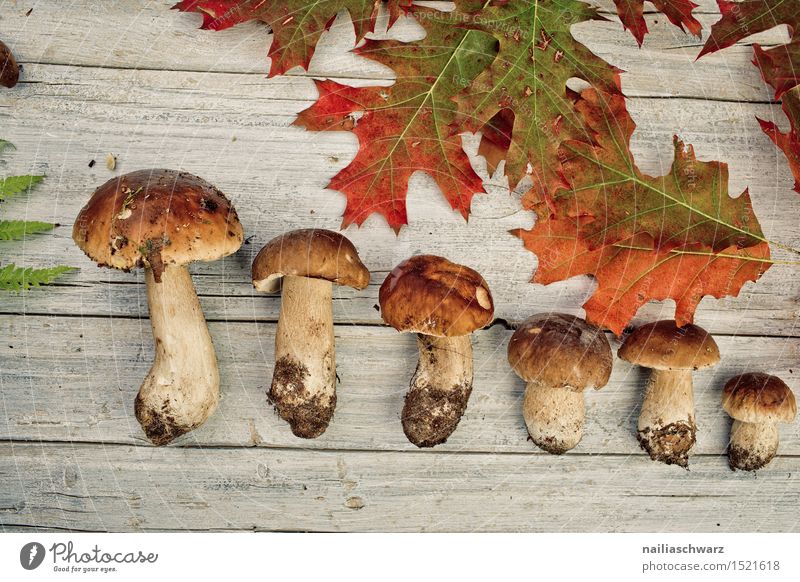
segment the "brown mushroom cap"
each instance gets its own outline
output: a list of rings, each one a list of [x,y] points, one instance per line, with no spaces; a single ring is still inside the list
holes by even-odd
[[[618,357],[637,365],[658,370],[695,370],[715,366],[720,360],[719,349],[712,336],[698,326],[689,323],[680,329],[673,320],[663,320],[641,326],[628,336],[618,351]]]
[[[380,288],[379,299],[383,320],[399,331],[420,333],[442,337],[454,337],[466,335],[490,323],[494,312],[492,296],[486,282],[481,275],[468,267],[453,263],[442,257],[431,255],[417,255],[397,265],[387,277]]]
[[[258,254],[252,264],[252,282],[259,291],[270,293],[276,292],[280,287],[280,279],[286,275],[290,275],[327,280],[337,284],[363,289],[369,285],[370,272],[361,261],[357,250],[350,240],[337,232],[321,229],[303,229],[288,232],[269,241]]]
[[[607,384],[612,368],[612,355],[609,343],[603,331],[575,316],[556,313],[542,313],[530,317],[521,324],[511,337],[508,347],[508,360],[517,375],[527,382],[535,380],[552,387],[571,388],[578,391],[590,388],[600,389]]]
[[[789,387],[778,377],[762,373],[746,373],[731,378],[724,386],[722,398],[723,409],[733,418],[742,422],[752,423],[771,422],[793,422],[797,412],[795,396]]]
[[[160,169],[133,172],[110,180],[98,188],[79,214],[73,228],[73,240],[93,260],[101,265],[124,270],[145,266],[152,268],[157,282],[165,265],[184,265],[194,261],[213,261],[236,252],[243,242],[243,230],[235,210],[224,194],[203,179],[187,173]]]
[[[13,54],[7,45],[0,41],[0,85],[1,85],[7,88],[13,88],[17,83],[19,79],[19,66],[16,61]]]

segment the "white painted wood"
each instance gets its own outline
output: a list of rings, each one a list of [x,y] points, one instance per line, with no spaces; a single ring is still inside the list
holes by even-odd
[[[674,466],[659,465],[640,457],[551,457],[523,455],[370,453],[347,451],[315,451],[146,449],[123,446],[50,446],[0,444],[0,529],[47,528],[124,531],[158,530],[443,531],[536,531],[559,532],[588,531],[630,531],[649,532],[792,531],[798,529],[797,496],[799,476],[795,460],[779,458],[757,475],[728,471],[723,458],[705,457],[688,472]]]
[[[139,444],[148,446],[132,412],[133,399],[152,361],[152,341],[148,320],[1,316],[0,321],[0,378],[0,411],[0,439]],[[414,450],[403,435],[399,416],[417,358],[415,337],[386,328],[340,325],[335,329],[338,377],[336,414],[326,434],[315,440],[297,439],[266,402],[265,394],[273,371],[275,324],[217,323],[209,325],[219,358],[222,392],[219,409],[203,427],[175,442],[182,446],[257,446],[308,449]],[[465,417],[447,444],[432,451],[474,451],[543,454],[528,441],[520,406],[525,384],[512,373],[505,354],[511,332],[497,326],[474,334],[475,385]],[[744,371],[764,371],[781,376],[799,393],[800,338],[717,337],[723,359],[718,367],[695,374],[698,439],[696,453],[723,454],[728,441],[730,422],[720,405],[721,389],[727,379]],[[574,453],[642,455],[634,436],[646,372],[616,358],[610,385],[598,392],[586,392],[586,425],[584,438]],[[781,455],[800,455],[800,423],[781,426]],[[612,339],[614,351],[620,343]]]
[[[100,530],[203,529],[374,531],[790,531],[798,528],[800,424],[782,426],[779,458],[757,475],[729,472],[724,457],[730,423],[719,405],[719,392],[726,378],[749,369],[779,374],[797,391],[799,281],[796,264],[775,265],[757,285],[747,284],[740,299],[704,300],[696,321],[717,335],[724,359],[718,368],[697,373],[698,441],[690,472],[653,463],[639,450],[634,435],[644,373],[618,360],[609,387],[588,395],[585,439],[572,453],[555,459],[528,443],[519,407],[524,386],[508,368],[504,349],[510,332],[499,325],[475,334],[475,389],[465,418],[446,446],[419,452],[403,437],[398,414],[416,360],[414,338],[381,326],[375,307],[379,282],[397,262],[416,252],[436,252],[480,270],[493,289],[498,317],[515,323],[535,311],[556,310],[576,313],[594,284],[585,277],[545,287],[527,284],[536,262],[506,230],[533,224],[499,178],[489,182],[490,194],[476,199],[469,224],[451,212],[427,176],[415,175],[409,196],[410,225],[396,238],[379,218],[348,232],[375,276],[366,291],[336,290],[334,302],[340,399],[331,429],[314,442],[297,439],[265,403],[280,298],[255,294],[249,282],[249,263],[266,240],[293,227],[337,228],[345,201],[323,187],[356,153],[355,139],[347,134],[310,134],[290,126],[293,116],[316,98],[311,77],[328,77],[355,84],[388,84],[392,73],[345,52],[353,45],[350,23],[343,17],[323,42],[309,72],[267,80],[269,34],[254,22],[218,34],[197,30],[200,17],[167,10],[172,0],[124,0],[97,3],[0,0],[0,35],[26,65],[21,86],[0,93],[0,136],[17,144],[19,150],[0,159],[0,173],[44,172],[49,178],[36,192],[3,205],[9,216],[63,223],[53,234],[2,246],[3,255],[23,264],[69,263],[83,268],[53,288],[0,298],[0,531],[38,527]],[[132,401],[153,356],[142,276],[94,268],[69,238],[73,218],[94,187],[117,174],[153,165],[186,169],[217,183],[236,203],[251,242],[232,258],[192,270],[220,359],[223,396],[219,410],[206,425],[165,450],[148,447],[133,416]],[[646,15],[651,32],[641,50],[616,21],[585,23],[572,30],[590,49],[627,71],[622,81],[639,128],[633,143],[640,167],[654,175],[665,172],[671,161],[673,132],[694,144],[700,158],[730,162],[732,194],[749,187],[766,236],[800,249],[800,202],[784,159],[758,128],[755,115],[785,123],[753,65],[751,43],[776,44],[788,38],[777,28],[694,63],[702,41],[682,33],[652,11]],[[697,13],[707,33],[718,14],[714,0],[701,0]],[[671,302],[642,308],[636,322],[671,316]],[[419,31],[407,20],[390,34],[409,39]],[[104,169],[108,152],[119,156],[116,173]],[[798,262],[800,256],[776,249],[776,260]],[[613,21],[611,0],[602,7]]]

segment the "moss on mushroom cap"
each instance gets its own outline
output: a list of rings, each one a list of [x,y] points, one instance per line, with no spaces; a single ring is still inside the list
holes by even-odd
[[[570,387],[576,390],[583,390],[590,387],[598,389],[607,384],[612,368],[612,357],[610,345],[602,330],[575,316],[555,313],[542,313],[528,318],[513,334],[508,346],[508,359],[516,373],[524,380],[529,382],[535,380],[552,387]]]
[[[618,351],[619,357],[634,364],[653,369],[664,370],[674,370],[699,369],[713,366],[719,362],[720,356],[718,347],[712,336],[698,326],[691,324],[679,328],[673,320],[663,320],[641,326],[628,336]]]
[[[102,265],[124,270],[145,266],[152,267],[158,281],[162,268],[169,264],[184,265],[194,261],[213,261],[236,252],[243,242],[243,231],[235,209],[222,192],[204,180],[191,174],[163,169],[153,169],[133,172],[110,180],[98,188],[78,215],[73,230],[73,240],[93,260]]]
[[[442,257],[431,255],[417,255],[401,263],[387,276],[380,289],[379,295],[382,317],[390,325],[400,331],[413,332],[442,337],[454,337],[467,335],[489,323],[494,314],[493,301],[487,283],[479,273],[465,266],[453,263]]]
[[[252,278],[254,286],[260,291],[271,293],[278,290],[280,277],[289,275],[326,280],[358,289],[364,289],[369,285],[370,272],[360,260],[357,250],[350,240],[338,233],[322,229],[302,229],[286,233],[273,239],[263,247],[254,260],[252,267]]]
[[[762,373],[746,373],[730,379],[724,386],[722,398],[723,409],[733,418],[742,422],[752,423],[773,422],[790,422],[796,417],[796,401],[793,392],[780,378]]]

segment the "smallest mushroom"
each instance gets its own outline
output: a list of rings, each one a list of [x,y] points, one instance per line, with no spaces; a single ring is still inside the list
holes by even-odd
[[[736,470],[755,471],[767,465],[777,453],[779,440],[776,424],[780,422],[791,423],[794,419],[797,411],[795,397],[792,391],[780,378],[762,373],[746,373],[732,378],[725,384],[722,399],[722,407],[734,420],[732,425],[730,443],[728,449],[730,468]]]
[[[0,40],[0,85],[1,85],[7,88],[12,88],[18,83],[19,77],[19,66],[14,57],[9,47]]]
[[[508,347],[508,360],[517,375],[527,382],[523,403],[523,414],[530,437],[537,446],[552,454],[562,454],[576,446],[581,441],[585,415],[584,390],[591,388],[598,390],[607,384],[612,370],[612,355],[610,345],[602,330],[575,316],[556,313],[543,313],[528,318],[513,334]]]

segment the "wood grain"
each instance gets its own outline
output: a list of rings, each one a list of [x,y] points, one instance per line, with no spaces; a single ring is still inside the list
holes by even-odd
[[[198,30],[199,16],[168,11],[171,0],[120,0],[113,2],[35,2],[3,3],[0,37],[13,48],[26,70],[16,90],[0,93],[0,136],[18,145],[0,160],[0,174],[39,172],[49,176],[40,189],[3,205],[4,216],[60,222],[53,234],[3,246],[3,256],[26,265],[68,263],[82,268],[50,289],[0,297],[0,530],[60,529],[125,531],[158,530],[424,531],[795,531],[799,527],[800,424],[781,426],[781,455],[757,475],[730,472],[724,454],[730,423],[719,404],[720,388],[732,374],[754,370],[781,375],[796,391],[800,355],[798,254],[773,247],[777,263],[758,284],[746,284],[739,299],[703,300],[696,321],[716,335],[724,359],[718,367],[695,375],[699,439],[688,471],[653,463],[640,451],[633,435],[645,372],[617,359],[609,386],[588,395],[584,441],[568,455],[551,457],[528,443],[519,407],[524,386],[507,366],[505,348],[511,326],[536,311],[577,312],[595,284],[585,277],[544,287],[527,283],[537,263],[506,230],[534,224],[502,179],[488,176],[474,136],[463,137],[476,167],[487,180],[488,195],[476,197],[469,224],[452,213],[427,175],[414,175],[409,194],[410,225],[397,238],[379,218],[348,232],[374,276],[365,291],[337,289],[334,300],[340,397],[334,421],[325,436],[311,442],[295,438],[265,402],[280,297],[256,295],[249,281],[249,263],[267,239],[299,227],[338,228],[344,197],[324,187],[354,156],[357,146],[352,134],[311,134],[290,126],[295,115],[315,100],[314,77],[364,85],[391,84],[392,72],[348,53],[354,42],[349,19],[341,16],[320,47],[309,71],[267,80],[269,36],[265,27],[252,22],[217,34]],[[193,266],[194,279],[220,359],[224,398],[207,425],[162,450],[148,446],[133,416],[132,402],[153,355],[142,276],[95,268],[70,241],[71,222],[94,188],[117,174],[148,167],[170,167],[194,172],[215,183],[236,202],[250,242],[228,260]],[[784,159],[757,127],[756,115],[784,125],[783,115],[751,63],[753,42],[770,45],[786,41],[786,28],[776,28],[695,63],[702,41],[682,33],[647,5],[650,34],[641,50],[616,19],[611,0],[601,0],[608,22],[581,23],[572,33],[591,49],[625,71],[622,82],[635,120],[634,151],[641,168],[656,176],[669,170],[673,133],[694,144],[700,158],[730,163],[732,196],[749,187],[766,236],[800,249],[800,202]],[[414,338],[383,327],[376,306],[378,285],[396,263],[418,252],[436,252],[481,271],[493,289],[498,321],[475,336],[476,387],[459,429],[443,447],[419,452],[403,436],[398,415],[416,359]],[[640,311],[635,323],[672,316],[672,302],[654,302]],[[719,15],[714,0],[701,0],[697,13],[706,34]],[[407,41],[420,31],[407,20],[389,33]],[[109,152],[119,157],[116,173],[104,169]]]
[[[134,397],[152,361],[152,341],[148,320],[79,317],[53,318],[31,317],[0,317],[0,329],[9,332],[0,348],[4,422],[0,422],[0,439],[137,444],[148,446],[131,410]],[[402,433],[399,419],[405,393],[417,362],[415,336],[384,328],[340,325],[336,328],[338,388],[338,404],[332,425],[322,437],[312,440],[297,439],[266,402],[265,393],[271,379],[274,360],[274,324],[219,322],[210,326],[220,362],[222,398],[219,410],[202,428],[176,441],[182,446],[233,446],[289,447],[303,449],[415,450]],[[464,419],[446,445],[433,449],[432,454],[449,451],[543,453],[529,442],[520,410],[524,383],[512,373],[505,354],[511,332],[497,326],[474,334],[475,387]],[[723,454],[728,441],[730,422],[720,405],[721,389],[728,378],[749,369],[781,375],[797,391],[800,387],[794,368],[800,355],[800,338],[718,337],[723,360],[716,368],[695,373],[698,432],[697,454]],[[586,393],[587,417],[585,436],[575,453],[642,455],[634,435],[646,372],[615,358],[612,380],[604,390]],[[781,455],[800,455],[800,423],[781,426]]]
[[[651,532],[790,531],[798,529],[797,503],[798,473],[792,460],[778,459],[757,475],[727,471],[723,458],[705,457],[688,472],[673,466],[656,465],[640,457],[565,457],[483,454],[417,454],[238,449],[224,451],[187,449],[147,449],[123,446],[49,446],[0,444],[0,529],[15,531],[29,527],[113,531],[182,530],[357,531],[442,531]]]

